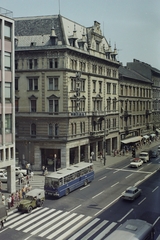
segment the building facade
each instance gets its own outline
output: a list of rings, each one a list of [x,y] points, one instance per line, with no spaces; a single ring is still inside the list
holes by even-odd
[[[1,8],[0,21],[0,54],[1,58],[0,69],[0,168],[4,168],[7,169],[7,190],[10,192],[15,192],[15,126],[15,105],[14,82],[14,51],[14,21],[12,17],[12,13],[8,10]]]
[[[119,108],[120,116],[120,133],[121,149],[124,145],[129,144],[134,146],[134,144],[140,142],[145,136],[149,136],[154,133],[153,128],[152,102],[152,83],[151,79],[149,79],[139,74],[133,70],[127,67],[120,66],[119,71],[119,92],[120,110]]]
[[[46,165],[50,171],[55,170],[56,168],[69,166],[71,164],[83,161],[95,160],[100,152],[106,152],[110,154],[113,148],[117,150],[119,143],[119,122],[118,99],[118,73],[119,63],[116,59],[117,54],[116,49],[112,50],[110,45],[102,34],[100,24],[95,21],[93,26],[89,27],[85,27],[59,15],[50,16],[19,18],[15,19],[15,33],[16,37],[15,48],[15,98],[16,120],[16,154],[17,164],[25,165],[28,161],[34,169],[41,169],[42,165]]]

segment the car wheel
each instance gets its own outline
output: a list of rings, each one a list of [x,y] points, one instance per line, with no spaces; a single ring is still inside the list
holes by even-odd
[[[65,193],[66,197],[69,193],[69,189],[66,189]]]
[[[84,186],[87,186],[88,182],[86,179],[84,182]]]
[[[29,205],[27,212],[30,213],[31,213],[32,209],[31,205],[30,207]]]

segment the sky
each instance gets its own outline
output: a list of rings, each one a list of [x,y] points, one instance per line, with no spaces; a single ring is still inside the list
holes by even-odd
[[[0,0],[0,7],[9,10],[13,12],[13,17],[41,16],[50,15],[56,15],[60,13],[61,15],[86,27],[94,26],[94,21],[98,21],[101,25],[101,29],[108,42],[110,41],[113,50],[115,44],[118,51],[117,60],[121,62],[125,66],[127,62],[131,62],[136,59],[146,63],[160,70],[160,0]]]

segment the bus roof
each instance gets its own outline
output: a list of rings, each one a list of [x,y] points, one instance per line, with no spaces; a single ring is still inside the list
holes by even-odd
[[[70,166],[66,168],[64,168],[55,172],[53,172],[47,175],[46,178],[55,178],[59,179],[68,175],[71,174],[76,173],[74,172],[79,171],[83,169],[88,167],[93,166],[93,163],[81,162]]]
[[[131,220],[127,220],[124,224],[120,225],[117,229],[106,238],[106,240],[125,240],[123,239],[132,240],[140,240],[145,238],[143,237],[153,229],[153,226],[149,223],[145,221],[138,219],[129,219]]]

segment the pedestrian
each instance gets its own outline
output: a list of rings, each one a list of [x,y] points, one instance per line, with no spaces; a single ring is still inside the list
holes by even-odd
[[[48,170],[46,166],[45,170],[44,175],[47,175],[48,174]]]
[[[25,187],[23,187],[22,190],[22,198],[24,199],[26,194],[25,189]]]
[[[44,176],[45,170],[45,166],[42,166],[42,173]]]
[[[26,179],[28,185],[29,183],[29,176],[27,174]]]
[[[12,201],[11,196],[10,194],[7,199],[8,209],[9,211],[11,207],[11,199]]]
[[[19,193],[17,189],[15,196],[15,200],[18,204],[19,198]]]
[[[1,220],[1,229],[5,228],[4,227],[4,222],[5,221]]]
[[[34,173],[35,172],[31,171],[30,176],[31,176],[31,180],[33,180]]]
[[[19,200],[23,199],[22,198],[22,191],[23,190],[19,189]]]
[[[14,205],[14,201],[15,197],[14,199],[14,193],[12,193],[11,196],[11,207],[15,206]]]
[[[28,185],[27,191],[30,191],[32,189],[31,185]]]
[[[5,205],[5,196],[2,192],[2,204]]]

